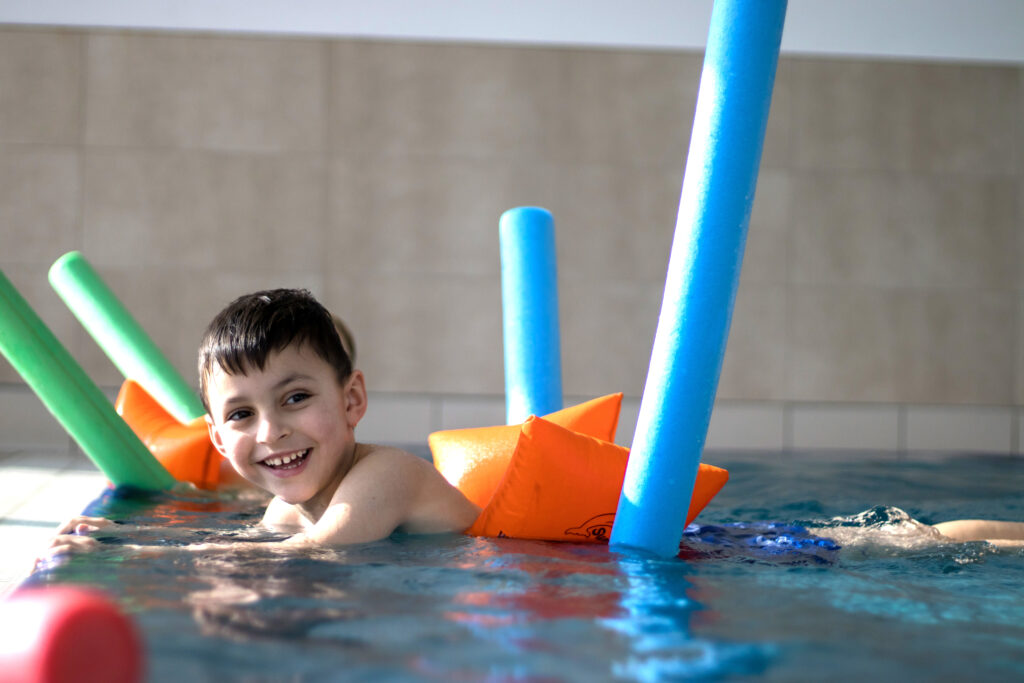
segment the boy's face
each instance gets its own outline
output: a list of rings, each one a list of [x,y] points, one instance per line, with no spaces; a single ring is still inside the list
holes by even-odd
[[[251,367],[247,374],[231,375],[215,364],[208,379],[207,398],[210,409],[210,432],[214,445],[229,460],[236,471],[247,480],[292,504],[307,505],[327,504],[341,479],[351,466],[355,450],[354,428],[366,410],[366,395],[362,373],[354,371],[343,386],[339,384],[334,369],[307,346],[291,345],[269,356],[262,371]]]

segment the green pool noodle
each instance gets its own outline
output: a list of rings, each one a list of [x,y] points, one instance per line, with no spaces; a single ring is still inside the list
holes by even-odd
[[[155,458],[115,411],[110,402],[32,309],[4,274],[0,271],[0,350],[84,452],[115,486],[128,486],[148,490],[165,490],[174,485],[175,480]]]
[[[186,424],[205,414],[205,410],[195,393],[140,325],[136,321],[81,253],[72,251],[59,258],[50,269],[49,278],[51,285],[76,317],[123,375],[137,382],[181,423]]]

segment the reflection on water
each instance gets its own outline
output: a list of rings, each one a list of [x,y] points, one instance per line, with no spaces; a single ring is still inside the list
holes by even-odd
[[[658,680],[764,669],[771,648],[692,637],[690,621],[700,609],[700,581],[685,562],[612,552],[607,547],[459,537],[395,536],[385,541],[343,548],[294,550],[248,548],[230,553],[176,551],[155,560],[125,559],[118,547],[125,542],[174,546],[198,542],[257,541],[278,538],[253,528],[262,502],[180,494],[150,497],[108,496],[91,511],[132,520],[107,532],[103,550],[37,574],[35,581],[84,581],[100,585],[120,596],[143,626],[151,656],[153,679],[278,677],[327,678],[341,670],[362,676],[443,680]]]
[[[940,544],[915,518],[934,523],[947,508],[986,517],[1024,508],[1024,477],[1013,462],[888,463],[857,470],[848,462],[780,460],[773,465],[739,457],[729,464],[733,481],[684,537],[679,559],[615,552],[604,546],[467,538],[402,536],[348,548],[281,551],[257,548],[227,553],[174,552],[156,560],[124,557],[123,542],[175,546],[201,542],[258,541],[280,538],[256,528],[264,501],[184,492],[154,496],[107,496],[91,511],[129,522],[105,532],[103,550],[39,572],[31,582],[86,582],[112,591],[142,625],[150,660],[150,680],[609,680],[649,681],[741,677],[781,680],[831,678],[890,680],[943,677],[999,680],[1024,674],[1024,596],[1018,576],[1024,553],[1000,553],[981,544]],[[990,487],[964,484],[979,471],[993,476]],[[745,516],[756,508],[764,513],[760,519]]]

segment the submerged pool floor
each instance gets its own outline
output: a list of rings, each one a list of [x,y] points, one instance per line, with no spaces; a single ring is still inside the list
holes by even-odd
[[[400,536],[361,546],[283,554],[261,549],[230,553],[174,552],[161,559],[125,558],[122,543],[173,545],[272,538],[252,529],[262,510],[259,501],[196,494],[137,499],[108,497],[97,502],[96,511],[127,522],[105,536],[102,551],[36,572],[28,584],[82,582],[108,589],[142,627],[151,681],[318,681],[323,680],[558,681],[744,679],[779,681],[858,680],[1009,680],[1024,677],[1024,551],[999,551],[983,543],[941,544],[912,520],[931,523],[957,518],[1024,519],[1024,459],[977,457],[874,461],[866,457],[736,455],[714,459],[731,471],[731,481],[686,534],[679,558],[669,560],[612,551],[605,547],[477,538]]]

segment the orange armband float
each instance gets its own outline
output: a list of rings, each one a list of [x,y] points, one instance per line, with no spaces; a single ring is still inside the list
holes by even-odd
[[[201,489],[215,489],[219,485],[221,457],[210,440],[207,426],[203,418],[198,418],[187,425],[180,423],[169,413],[138,384],[131,380],[125,380],[116,400],[115,409],[132,430],[175,479],[192,483]]]
[[[519,439],[522,425],[499,426],[441,431],[430,434],[428,440],[435,466],[449,482],[461,491],[467,498],[480,507],[485,507],[491,499],[509,466]],[[549,414],[544,419],[568,429],[610,442],[614,440],[621,407],[622,393],[602,397]]]
[[[436,467],[454,485],[484,510],[466,533],[471,535],[574,542],[606,542],[611,532],[630,450],[612,443],[622,395],[617,393],[540,418],[532,417],[521,425],[435,432],[429,440]],[[726,483],[729,473],[722,468],[700,464],[685,523],[691,522]]]

